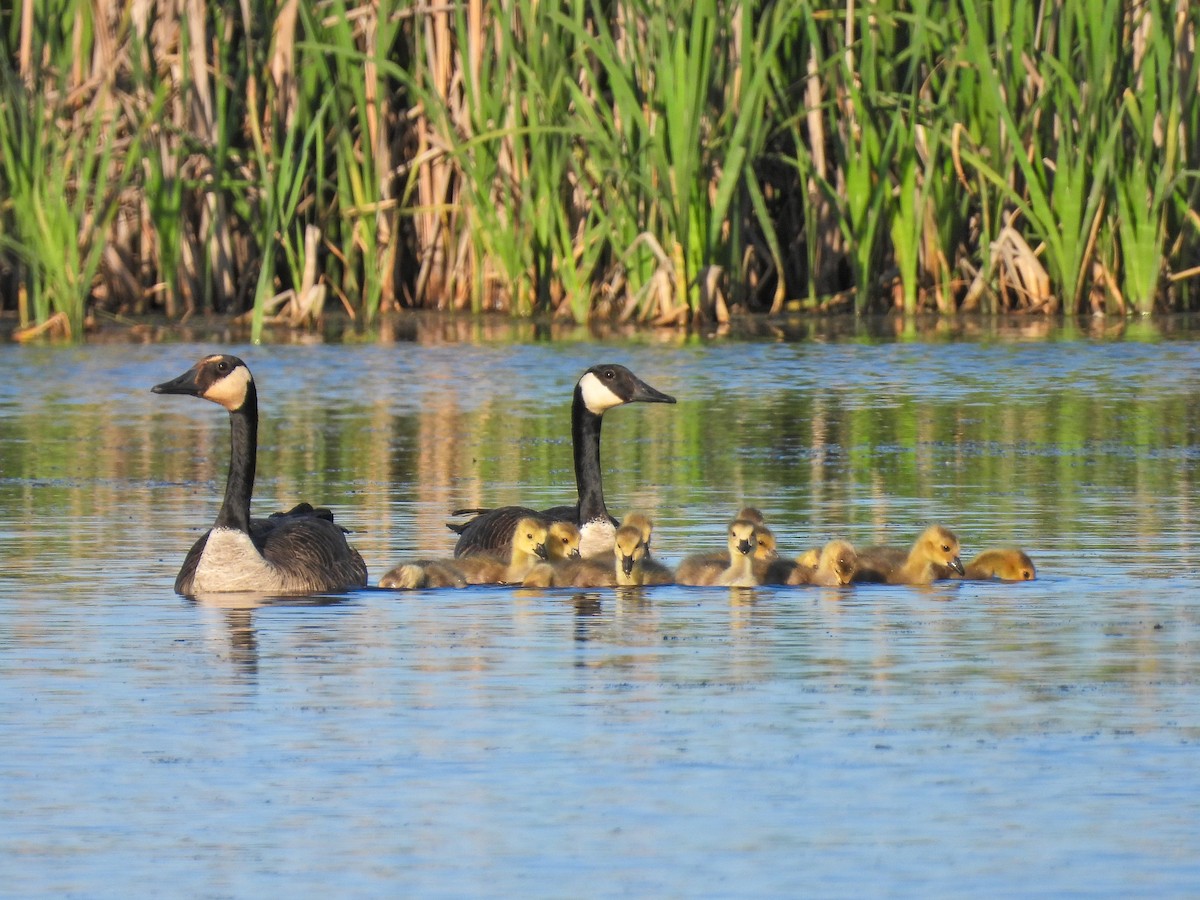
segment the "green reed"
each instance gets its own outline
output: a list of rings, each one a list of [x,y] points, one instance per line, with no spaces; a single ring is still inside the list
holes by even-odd
[[[67,310],[76,335],[87,310],[251,313],[254,340],[282,298],[331,296],[362,323],[401,305],[680,322],[780,307],[890,309],[1144,312],[1195,308],[1200,216],[1198,68],[1189,50],[1200,36],[1200,8],[1177,0],[849,0],[840,8],[809,2],[483,0],[447,5],[316,3],[227,7],[189,0],[160,12],[152,30],[115,0],[61,0],[28,44],[18,15],[0,21],[10,67],[4,76],[0,222],[0,307],[27,296],[34,322]]]
[[[74,111],[61,89],[52,93],[30,89],[5,62],[0,62],[0,194],[6,227],[0,230],[0,248],[13,256],[23,274],[22,285],[30,307],[20,306],[21,327],[48,322],[55,315],[65,318],[67,333],[78,338],[83,334],[88,294],[105,249],[103,236],[117,214],[120,195],[129,178],[113,164],[114,155],[126,150],[136,156],[139,145],[135,137],[120,133],[113,97],[98,93],[78,128],[68,127]]]

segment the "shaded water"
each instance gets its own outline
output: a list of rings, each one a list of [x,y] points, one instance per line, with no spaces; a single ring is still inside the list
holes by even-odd
[[[573,381],[587,364],[617,360],[680,400],[676,407],[630,405],[607,415],[602,452],[610,510],[651,512],[660,557],[721,545],[724,520],[745,501],[762,507],[786,551],[833,537],[903,543],[931,520],[956,528],[967,556],[991,544],[1021,544],[1040,566],[1037,582],[833,589],[652,588],[643,592],[470,590],[401,594],[375,590],[266,605],[182,600],[170,588],[186,548],[214,517],[228,456],[228,417],[212,404],[148,393],[214,347],[208,344],[0,349],[0,775],[2,895],[370,896],[795,896],[1021,894],[1190,895],[1200,881],[1200,620],[1196,558],[1200,345],[1185,335],[1152,340],[776,341],[233,347],[255,370],[263,413],[255,510],[262,513],[307,499],[333,507],[376,578],[402,557],[452,550],[445,512],[459,506],[562,502],[573,494],[567,408]]]

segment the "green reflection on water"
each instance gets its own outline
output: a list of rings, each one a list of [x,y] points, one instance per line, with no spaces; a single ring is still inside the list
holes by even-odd
[[[934,517],[958,529],[968,552],[996,540],[1063,549],[1102,544],[1118,531],[1123,541],[1147,544],[1196,531],[1191,502],[1197,417],[1174,361],[1124,376],[1119,361],[1083,382],[1037,381],[1040,371],[1016,354],[991,357],[986,371],[969,368],[929,381],[932,345],[914,355],[893,357],[882,385],[848,370],[779,369],[805,362],[807,352],[753,355],[754,344],[662,349],[676,367],[678,406],[631,405],[606,416],[602,457],[611,512],[646,509],[660,522],[665,550],[683,553],[698,536],[718,536],[722,521],[743,502],[763,507],[786,540],[802,545],[839,533],[856,541],[903,540]],[[466,405],[452,387],[427,394],[401,412],[392,403],[394,388],[352,378],[319,402],[302,390],[289,391],[285,374],[264,397],[255,510],[261,514],[305,499],[333,507],[378,568],[402,546],[424,552],[449,551],[453,538],[443,525],[451,508],[525,502],[538,506],[570,501],[574,493],[567,394],[529,383],[496,379],[482,402]],[[104,539],[72,521],[112,517],[133,529],[169,535],[180,553],[216,513],[228,461],[228,424],[222,410],[201,403],[130,394],[120,408],[106,402],[81,402],[77,384],[56,380],[54,367],[10,367],[10,378],[29,382],[0,408],[0,500],[5,516],[6,555],[19,570],[37,555],[106,559]],[[1077,342],[1068,351],[1106,357],[1122,345]],[[146,385],[165,375],[158,364],[146,368]],[[345,364],[352,367],[356,348],[344,347]]]

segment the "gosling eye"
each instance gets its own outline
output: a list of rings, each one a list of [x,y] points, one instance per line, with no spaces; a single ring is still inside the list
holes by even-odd
[[[948,553],[950,552],[950,548],[949,545],[942,544],[942,548],[943,552]]]

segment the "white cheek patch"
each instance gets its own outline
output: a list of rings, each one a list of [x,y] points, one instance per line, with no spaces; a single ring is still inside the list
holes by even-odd
[[[627,402],[609,388],[593,373],[589,372],[580,380],[580,386],[585,405],[593,413],[600,414],[609,409]]]
[[[245,400],[252,377],[248,369],[243,366],[238,366],[230,373],[216,382],[205,391],[203,397],[221,405],[231,411],[240,407]]]

